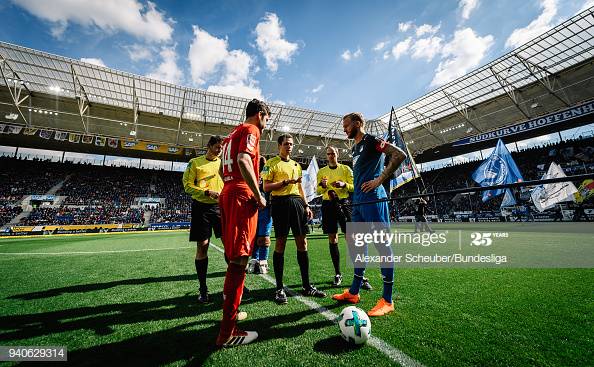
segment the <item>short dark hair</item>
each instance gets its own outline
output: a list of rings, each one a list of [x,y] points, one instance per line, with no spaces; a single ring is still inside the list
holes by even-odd
[[[278,144],[279,145],[283,145],[281,144],[285,141],[284,140],[289,138],[293,139],[293,136],[289,134],[283,134],[279,136],[277,140]]]
[[[249,118],[261,112],[265,113],[269,116],[271,116],[270,108],[268,106],[264,101],[261,101],[257,99],[253,99],[247,104],[246,109],[246,118]]]
[[[353,122],[360,122],[363,127],[365,125],[365,121],[362,114],[358,112],[353,112],[343,116],[342,120],[348,118]]]
[[[211,147],[217,144],[222,143],[223,139],[222,137],[218,136],[211,136],[207,144],[208,147]]]
[[[259,171],[261,172],[266,164],[267,161],[265,157],[261,155],[259,161]]]

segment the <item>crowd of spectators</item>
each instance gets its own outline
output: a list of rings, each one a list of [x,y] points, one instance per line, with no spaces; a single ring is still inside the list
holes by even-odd
[[[22,207],[20,206],[14,206],[6,204],[0,204],[0,226],[10,222],[13,218],[22,212]]]
[[[5,224],[22,211],[19,203],[25,195],[36,194],[44,195],[50,188],[63,181],[63,185],[54,195],[66,198],[55,207],[42,205],[33,209],[30,215],[21,220],[21,225],[134,223],[143,224],[148,217],[151,223],[178,222],[190,221],[191,207],[191,197],[184,192],[181,182],[182,172],[147,170],[135,168],[96,166],[34,160],[30,161],[1,157],[0,162],[3,168],[0,174],[0,225]],[[572,175],[594,171],[594,137],[548,144],[511,153],[525,180],[539,179],[547,170],[551,161],[560,164],[568,175]],[[424,191],[439,192],[477,185],[470,178],[481,162],[473,161],[421,173],[422,180],[407,184],[392,193],[396,198]],[[482,203],[482,193],[466,194],[442,194],[430,198],[427,208],[430,214],[441,216],[463,211],[475,213],[499,211],[503,195]],[[413,215],[416,208],[414,200],[395,200],[392,209],[395,217]],[[529,200],[529,195],[518,189],[513,191],[518,202]],[[150,207],[135,199],[140,198],[159,198]],[[319,217],[319,203],[315,200],[311,205]]]
[[[62,206],[57,208],[51,207],[39,207],[34,209],[29,216],[22,219],[20,225],[28,226],[53,225],[71,225],[76,224],[80,225],[89,224],[113,224],[126,223],[141,224],[143,221],[143,210],[138,208],[133,209],[126,207],[101,206],[85,207],[70,207]]]
[[[540,179],[547,171],[551,162],[559,164],[567,175],[575,175],[594,171],[594,138],[569,140],[558,143],[547,143],[542,146],[530,148],[511,153],[525,181]],[[472,161],[421,173],[422,180],[407,184],[401,188],[392,192],[393,198],[425,192],[440,192],[468,187],[478,186],[471,178],[472,174],[480,165],[483,161]],[[445,194],[431,197],[427,208],[430,213],[439,216],[449,215],[455,212],[467,211],[475,213],[499,211],[503,197],[502,194],[483,203],[481,191],[468,194]],[[396,216],[405,216],[414,215],[416,206],[413,200],[396,200],[392,209]],[[513,189],[516,200],[521,204],[528,204],[530,197],[529,192],[524,192],[520,189]],[[577,188],[582,182],[574,182]]]

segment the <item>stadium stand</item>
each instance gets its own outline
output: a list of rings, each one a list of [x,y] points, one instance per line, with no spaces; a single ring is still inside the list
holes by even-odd
[[[546,171],[551,162],[559,163],[567,175],[572,175],[590,172],[594,171],[594,138],[568,140],[557,143],[548,143],[543,146],[537,146],[511,153],[521,172],[525,181],[540,179]],[[471,180],[471,175],[483,161],[474,161],[461,164],[452,165],[444,168],[423,172],[421,176],[428,192],[440,192],[465,187],[479,186]],[[430,213],[441,217],[449,215],[455,212],[470,211],[480,214],[499,212],[502,199],[502,195],[483,203],[480,194],[473,193],[473,195],[438,195],[428,206]],[[400,216],[410,216],[414,214],[414,204],[412,200],[397,200],[394,210],[394,214]],[[417,185],[410,183],[400,190],[393,192],[393,197],[417,194]],[[520,191],[515,189],[514,194],[518,199]],[[422,183],[418,180],[419,190],[423,190]],[[574,182],[578,187],[580,182]]]
[[[0,176],[2,187],[0,194],[0,225],[4,225],[22,211],[21,202],[29,195],[45,195],[54,185],[64,182],[55,194],[60,199],[57,206],[42,204],[32,209],[30,215],[21,219],[20,225],[27,226],[60,225],[118,224],[130,223],[138,225],[156,223],[189,222],[190,218],[190,201],[181,184],[181,172],[151,170],[133,168],[113,167],[8,158],[0,158],[2,166],[7,168]],[[594,171],[594,137],[583,139],[570,140],[527,149],[511,153],[526,181],[541,178],[551,162],[560,164],[568,176]],[[456,212],[471,212],[479,216],[499,216],[502,195],[483,203],[476,193],[472,195],[439,195],[428,204],[429,213],[441,219],[454,217]],[[421,176],[428,192],[439,192],[464,187],[476,186],[470,177],[481,161],[474,161],[424,172]],[[415,206],[413,200],[396,200],[393,209],[394,219],[414,214]],[[417,194],[417,184],[410,183],[393,192],[393,197]],[[142,203],[140,198],[152,198],[151,204]],[[516,190],[516,197],[522,202],[520,191]],[[421,180],[417,180],[418,186],[422,190]],[[18,176],[10,173],[19,172]]]

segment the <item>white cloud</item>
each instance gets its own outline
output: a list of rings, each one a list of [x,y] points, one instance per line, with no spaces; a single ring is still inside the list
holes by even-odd
[[[350,61],[352,57],[351,51],[350,50],[346,50],[341,54],[341,58],[342,58],[346,61]]]
[[[172,19],[166,19],[163,12],[159,11],[154,3],[149,1],[145,5],[136,0],[104,0],[100,1],[88,0],[55,0],[49,1],[27,0],[13,0],[14,4],[25,9],[33,15],[52,23],[51,32],[54,37],[60,37],[66,29],[70,22],[87,27],[96,27],[106,32],[113,32],[122,31],[139,38],[152,42],[159,42],[170,41],[173,31],[172,24],[174,23]]]
[[[383,57],[384,60],[386,60],[390,57],[390,53],[391,52],[388,51],[384,52]]]
[[[360,57],[362,54],[362,52],[360,48],[358,47],[356,51],[353,52],[349,50],[348,49],[341,54],[341,58],[346,61],[350,61],[352,59]]]
[[[409,22],[402,23],[402,22],[398,24],[398,30],[401,32],[405,32],[409,30],[412,26],[412,21],[407,21]]]
[[[494,43],[494,38],[490,35],[483,37],[478,36],[471,28],[466,28],[456,31],[452,40],[444,45],[442,49],[442,58],[436,70],[436,73],[431,83],[432,87],[440,86],[465,74],[478,66]]]
[[[273,13],[266,13],[262,21],[257,24],[255,31],[257,36],[256,41],[257,47],[262,53],[266,61],[267,68],[273,72],[277,72],[279,60],[290,64],[292,57],[298,49],[298,44],[289,42],[284,38],[285,29],[282,25],[277,15]]]
[[[318,99],[317,97],[310,96],[306,96],[304,102],[308,104],[313,104],[317,103]]]
[[[137,44],[133,44],[128,46],[124,46],[124,48],[127,52],[131,60],[135,62],[143,60],[153,60],[153,54],[156,53],[153,48],[145,45]]]
[[[151,78],[175,84],[179,84],[182,79],[182,72],[177,63],[177,59],[178,57],[175,51],[175,46],[169,48],[165,47],[161,50],[160,54],[162,61],[156,69],[152,72],[147,75],[150,79]]]
[[[191,76],[193,82],[198,85],[205,85],[209,79],[219,76],[218,82],[208,86],[207,90],[213,92],[248,98],[262,98],[262,92],[257,83],[252,76],[256,69],[253,58],[249,54],[242,50],[228,50],[228,43],[226,39],[220,39],[213,36],[196,26],[194,26],[194,39],[191,44],[188,56],[190,64]]]
[[[311,90],[311,92],[315,94],[316,93],[320,92],[324,87],[325,85],[323,84],[321,84]]]
[[[461,15],[464,20],[468,20],[469,19],[472,12],[476,9],[479,4],[479,0],[460,0],[459,3],[459,7],[461,10]]]
[[[397,61],[401,56],[405,54],[409,51],[412,39],[411,37],[410,37],[406,39],[406,40],[398,42],[392,49],[392,54]],[[386,59],[385,56],[384,59]]]
[[[424,35],[432,35],[436,33],[440,28],[441,24],[435,25],[437,26],[432,26],[429,24],[424,24],[416,28],[416,37],[420,37]]]
[[[224,61],[228,54],[227,46],[228,48],[227,40],[217,38],[211,35],[197,26],[193,26],[194,38],[190,46],[188,58],[190,62],[191,77],[194,83],[201,85],[205,84],[207,79],[215,72],[217,67]]]
[[[374,46],[373,50],[375,51],[379,51],[383,49],[384,49],[384,48],[387,44],[387,42],[379,42]]]
[[[594,6],[594,0],[587,0],[583,5],[579,11],[577,12],[579,13],[588,9],[593,6]]]
[[[103,60],[99,58],[81,58],[80,60],[83,62],[93,64],[99,66],[106,67],[106,66]]]
[[[255,85],[251,85],[240,84],[236,85],[213,85],[208,87],[206,91],[217,93],[234,96],[238,97],[251,99],[255,98],[263,100],[262,92],[260,88]]]
[[[231,50],[228,54],[224,62],[225,68],[225,72],[220,82],[223,85],[235,85],[242,84],[250,77],[250,69],[253,64],[252,56],[241,50]]]
[[[414,59],[426,59],[426,61],[431,61],[435,56],[439,54],[442,48],[442,38],[435,36],[437,37],[433,37],[418,39],[411,47],[412,52],[411,57]]]
[[[50,32],[53,37],[61,40],[63,35],[67,28],[68,24],[68,23],[63,21],[59,21],[52,24],[50,28]]]
[[[553,20],[557,13],[557,0],[541,0],[542,13],[527,26],[523,28],[519,28],[514,30],[506,41],[505,46],[509,48],[516,48],[535,38],[543,33],[547,31],[555,25]]]

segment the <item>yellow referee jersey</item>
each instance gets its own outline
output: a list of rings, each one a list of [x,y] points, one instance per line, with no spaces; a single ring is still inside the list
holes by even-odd
[[[336,167],[332,168],[330,166],[326,166],[320,169],[317,174],[317,193],[323,195],[323,200],[329,200],[328,191],[334,191],[341,200],[349,196],[349,192],[353,192],[354,188],[353,181],[353,174],[351,169],[349,166],[339,163]],[[347,185],[343,188],[337,188],[332,186],[332,184],[337,181],[343,181]],[[326,188],[323,188],[320,183],[324,178],[328,179]]]
[[[193,199],[206,204],[216,204],[218,201],[204,194],[206,190],[221,192],[223,187],[223,182],[219,174],[220,160],[218,157],[212,161],[207,159],[205,154],[190,160],[184,173],[182,180],[185,192],[191,195]]]
[[[264,181],[279,182],[285,180],[296,179],[302,176],[302,170],[300,164],[295,161],[290,159],[287,161],[282,160],[280,156],[277,156],[268,160],[261,173],[261,176]],[[273,190],[270,195],[274,196],[300,195],[299,184],[288,184],[288,185],[277,190]]]

